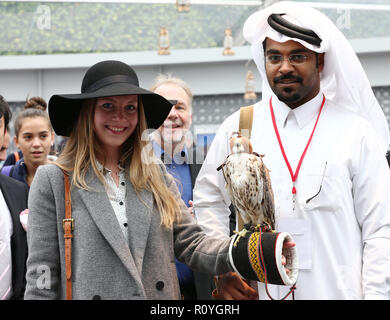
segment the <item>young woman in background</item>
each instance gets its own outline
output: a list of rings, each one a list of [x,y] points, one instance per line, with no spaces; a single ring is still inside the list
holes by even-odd
[[[47,105],[46,101],[40,97],[33,97],[28,100],[24,106],[24,110],[17,115],[14,125],[15,134],[14,138],[14,142],[18,149],[22,151],[23,157],[13,165],[3,167],[1,173],[5,174],[30,186],[35,175],[37,168],[41,165],[48,163],[48,157],[50,150],[54,143],[54,134],[48,114],[46,111]]]

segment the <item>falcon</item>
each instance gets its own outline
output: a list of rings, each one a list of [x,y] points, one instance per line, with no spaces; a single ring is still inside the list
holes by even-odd
[[[248,138],[243,136],[239,133],[233,133],[230,139],[230,147],[232,152],[218,169],[222,169],[226,184],[226,187],[232,203],[238,213],[241,217],[244,223],[244,229],[240,231],[236,241],[234,245],[236,246],[240,238],[245,236],[247,232],[255,230],[270,231],[275,229],[274,204],[274,199],[269,172],[262,159],[264,156],[253,152],[252,146]]]

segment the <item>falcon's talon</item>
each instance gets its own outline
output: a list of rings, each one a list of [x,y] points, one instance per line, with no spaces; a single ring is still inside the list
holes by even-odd
[[[238,236],[233,245],[235,247],[237,247],[238,243],[240,239],[241,238],[245,238],[246,234],[251,232],[249,231],[251,230],[249,230],[245,228],[244,228],[239,232],[234,230],[233,233],[237,234]]]

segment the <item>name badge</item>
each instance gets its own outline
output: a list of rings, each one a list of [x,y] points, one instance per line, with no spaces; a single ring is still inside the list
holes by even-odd
[[[279,218],[277,224],[276,230],[279,232],[287,232],[291,234],[295,242],[298,256],[298,269],[312,269],[312,230],[311,223],[308,219],[286,218]]]

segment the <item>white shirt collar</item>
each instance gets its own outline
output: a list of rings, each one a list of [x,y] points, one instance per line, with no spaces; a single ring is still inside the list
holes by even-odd
[[[105,175],[109,173],[111,174],[112,171],[111,170],[107,168],[103,168],[102,164],[98,161],[96,161],[96,163],[98,170],[102,171],[103,173],[103,175]],[[120,169],[119,173],[122,173],[124,170],[124,168],[119,164],[118,163],[118,168]]]
[[[272,97],[272,104],[276,120],[278,127],[285,127],[288,121],[295,121],[300,129],[304,128],[313,118],[317,116],[320,108],[323,97],[322,92],[319,92],[313,99],[298,107],[299,108],[292,109],[282,102],[274,95]]]

